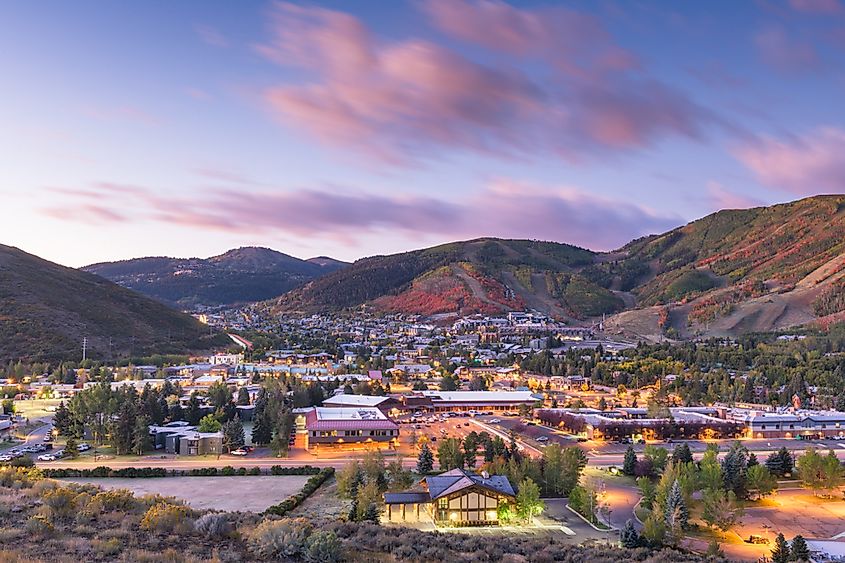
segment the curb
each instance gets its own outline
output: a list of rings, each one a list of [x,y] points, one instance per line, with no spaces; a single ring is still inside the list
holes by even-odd
[[[609,529],[605,529],[599,528],[591,522],[578,512],[571,508],[568,502],[564,507],[577,516],[591,527],[597,531],[607,533],[615,531],[619,531],[619,529],[605,522],[603,522]]]

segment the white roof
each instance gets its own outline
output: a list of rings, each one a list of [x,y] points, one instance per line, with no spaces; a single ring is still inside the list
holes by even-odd
[[[425,396],[448,402],[530,402],[536,400],[530,391],[420,391]]]
[[[347,394],[338,394],[323,401],[324,405],[331,406],[358,406],[375,407],[389,399],[389,397],[383,396],[374,396]]]
[[[325,407],[314,407],[316,414],[318,420],[386,420],[387,418],[379,409],[370,407],[345,408]]]

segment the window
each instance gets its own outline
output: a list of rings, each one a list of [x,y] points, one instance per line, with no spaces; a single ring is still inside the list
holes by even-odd
[[[448,506],[448,499],[446,498],[442,498],[438,499],[438,508],[442,509],[446,509]]]

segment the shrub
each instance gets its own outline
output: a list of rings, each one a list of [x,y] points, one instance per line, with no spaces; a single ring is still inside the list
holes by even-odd
[[[32,516],[25,522],[24,529],[27,536],[44,538],[53,536],[55,532],[54,526],[43,518],[36,516]]]
[[[197,532],[209,539],[222,539],[229,536],[232,531],[232,527],[228,518],[225,514],[217,513],[207,513],[194,522],[194,527]]]
[[[261,475],[261,468],[257,467],[253,467],[248,470],[248,474],[254,476]]]
[[[122,542],[115,538],[104,540],[92,540],[92,548],[98,556],[103,558],[112,557],[118,554],[121,550]]]
[[[126,512],[130,512],[138,508],[139,503],[131,491],[124,489],[103,491],[94,495],[89,506],[89,511],[95,513],[121,511]]]
[[[231,466],[224,466],[221,470],[221,475],[226,476],[233,476],[237,473],[236,472],[235,468]]]
[[[157,503],[150,507],[144,515],[140,524],[141,528],[146,530],[165,533],[171,533],[183,528],[188,521],[191,513],[190,509],[186,506],[167,503]]]
[[[62,487],[58,487],[54,489],[46,492],[42,497],[47,518],[52,522],[69,520],[75,516],[78,505],[76,501],[77,493],[68,488]]]
[[[311,524],[307,519],[265,520],[258,525],[249,538],[250,549],[257,555],[264,558],[295,557],[302,553],[306,545],[306,541],[311,532]]]
[[[275,465],[270,468],[270,475],[313,475],[318,474],[321,470],[316,467],[308,465],[296,467],[286,467]]]
[[[304,559],[311,563],[335,563],[341,560],[341,544],[337,537],[333,532],[325,531],[318,531],[310,536],[306,541],[304,555]]]

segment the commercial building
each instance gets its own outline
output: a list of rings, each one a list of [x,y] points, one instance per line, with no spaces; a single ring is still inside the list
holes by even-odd
[[[745,425],[747,437],[756,438],[784,438],[817,439],[836,436],[845,436],[845,413],[834,411],[808,411],[800,410],[789,412],[764,412],[735,409],[728,414],[733,419]]]
[[[317,447],[340,447],[365,444],[377,446],[381,445],[392,447],[399,443],[399,426],[376,407],[335,408],[329,407],[314,407],[297,417],[297,427],[301,433],[304,428],[306,448],[311,449]]]
[[[517,411],[523,406],[531,407],[542,400],[541,396],[535,395],[528,391],[419,391],[402,398],[405,405],[409,410],[429,410],[437,412],[450,411]]]
[[[453,526],[482,526],[498,524],[498,508],[503,503],[514,503],[516,494],[509,480],[504,476],[491,476],[484,472],[480,475],[460,469],[454,469],[440,475],[427,477],[421,481],[418,489],[397,493],[384,493],[386,520],[393,522],[408,522],[433,521],[436,525]]]
[[[401,405],[398,400],[388,396],[375,396],[348,394],[341,393],[324,400],[323,407],[344,408],[371,407],[376,408],[385,413]]]

